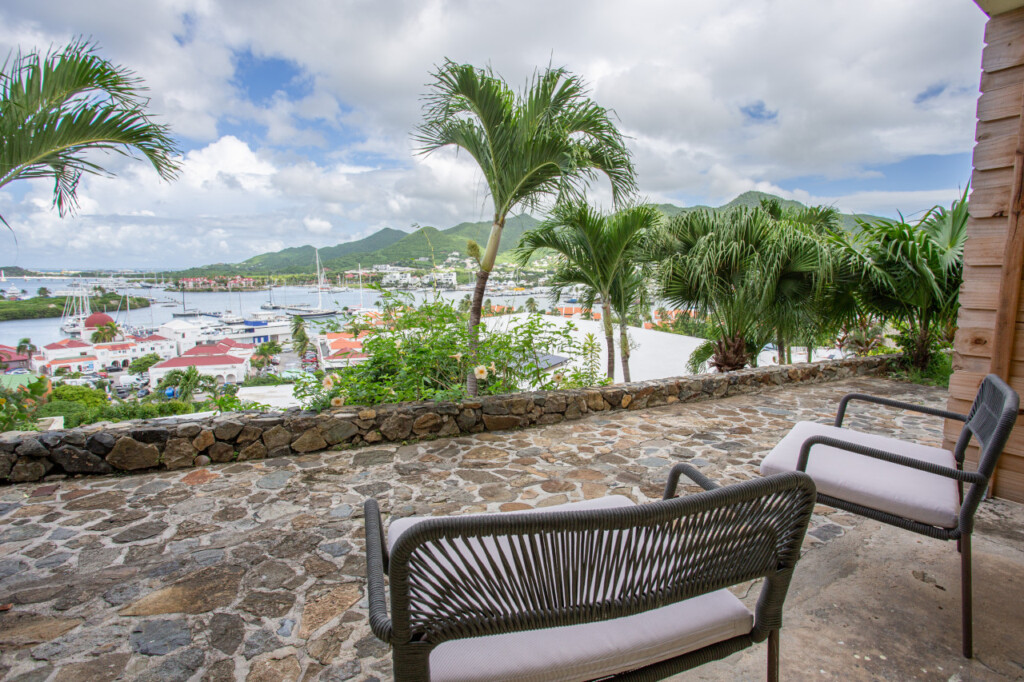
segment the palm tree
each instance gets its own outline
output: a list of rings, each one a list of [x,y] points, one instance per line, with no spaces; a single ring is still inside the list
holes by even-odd
[[[532,297],[530,297],[525,301],[524,306],[528,313],[533,314],[537,312],[539,308],[536,300]]]
[[[209,376],[200,374],[195,366],[191,366],[186,370],[175,369],[167,373],[157,386],[158,390],[163,391],[169,388],[176,388],[178,397],[182,401],[188,403],[193,401],[195,392],[205,392],[215,396],[218,387],[215,379]]]
[[[925,369],[930,362],[935,345],[949,336],[949,330],[955,323],[959,306],[958,295],[962,281],[963,259],[968,214],[967,195],[969,188],[965,188],[963,196],[948,209],[934,206],[915,226],[906,222],[880,219],[870,223],[859,221],[860,231],[854,235],[836,232],[832,237],[847,259],[860,268],[861,282],[857,295],[864,310],[887,319],[895,319],[905,325],[906,336],[900,343],[914,368]]]
[[[94,149],[131,156],[136,152],[149,161],[163,180],[175,178],[178,168],[177,149],[167,127],[153,122],[144,110],[148,100],[142,94],[146,88],[135,74],[98,56],[92,43],[78,40],[58,51],[50,51],[44,57],[37,51],[16,55],[0,75],[0,188],[16,180],[46,177],[54,180],[53,204],[62,217],[76,208],[78,184],[82,174],[107,175],[112,174],[98,163]]]
[[[304,318],[296,315],[292,317],[291,331],[293,348],[300,358],[306,353],[310,346],[310,340],[306,331],[306,324]]]
[[[468,153],[478,164],[489,189],[494,208],[491,232],[480,262],[469,316],[470,347],[475,352],[485,287],[494,265],[507,215],[518,207],[536,207],[543,198],[581,198],[584,185],[601,171],[609,178],[616,203],[636,190],[635,174],[627,148],[608,111],[589,99],[583,80],[561,68],[549,68],[535,74],[524,91],[517,94],[494,72],[447,60],[437,71],[425,104],[425,120],[415,133],[423,155],[451,145]],[[472,396],[477,394],[475,375],[469,374],[466,387]]]
[[[577,284],[585,287],[584,308],[591,308],[600,297],[603,312],[602,319],[607,347],[607,377],[614,380],[615,365],[614,334],[612,316],[614,288],[623,285],[620,280],[631,270],[645,235],[658,224],[660,213],[651,206],[630,207],[608,216],[582,202],[563,202],[554,208],[550,217],[539,226],[522,237],[517,250],[517,261],[525,264],[538,249],[549,249],[561,256],[552,279],[556,301],[564,287]],[[628,348],[624,360],[624,372],[628,375]],[[631,297],[625,289],[620,294],[623,301]]]
[[[260,343],[251,359],[251,364],[258,369],[265,367],[270,363],[273,356],[282,352],[282,346],[276,341],[268,341]]]
[[[647,269],[640,267],[631,261],[626,263],[619,274],[615,279],[610,294],[612,308],[618,318],[620,337],[619,345],[620,359],[623,370],[623,378],[626,383],[631,382],[629,362],[631,351],[628,330],[630,318],[636,316],[635,310],[649,310],[649,300],[647,284],[649,273]]]
[[[724,214],[701,211],[675,216],[648,253],[648,259],[658,265],[662,297],[677,308],[692,308],[707,316],[717,329],[717,336],[701,354],[710,357],[710,365],[719,371],[733,371],[756,359],[757,352],[776,334],[791,334],[819,298],[819,292],[831,280],[833,267],[829,248],[808,231],[785,221],[774,221],[766,211],[740,209]]]
[[[92,343],[107,343],[115,340],[121,334],[121,330],[116,323],[111,321],[103,324],[95,330],[91,336]]]
[[[38,349],[32,342],[30,338],[26,337],[19,340],[15,350],[18,355],[30,356],[35,353]]]

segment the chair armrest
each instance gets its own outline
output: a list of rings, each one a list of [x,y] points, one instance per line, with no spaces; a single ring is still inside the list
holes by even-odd
[[[844,396],[840,401],[834,425],[841,428],[848,403],[854,400],[873,403],[885,406],[917,412],[939,417],[966,422],[967,416],[958,413],[894,400],[866,394],[852,393]]]
[[[369,499],[364,504],[364,514],[366,549],[367,591],[370,627],[376,637],[387,643],[391,644],[392,626],[387,609],[387,600],[384,588],[384,576],[388,568],[388,556],[379,507],[375,500]]]
[[[676,497],[676,490],[680,476],[684,475],[692,481],[707,491],[716,489],[722,487],[705,476],[701,472],[691,465],[684,463],[678,463],[671,469],[665,491],[663,495],[663,499],[670,499]]]
[[[812,436],[803,442],[797,465],[797,471],[806,472],[810,451],[814,445],[821,444],[841,449],[858,454],[874,458],[963,482],[986,485],[989,479],[978,472],[967,472],[957,469],[922,461],[835,438],[824,436]]]

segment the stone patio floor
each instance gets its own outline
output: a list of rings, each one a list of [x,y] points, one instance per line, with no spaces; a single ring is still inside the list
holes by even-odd
[[[756,476],[761,457],[799,420],[831,420],[840,395],[857,390],[938,406],[945,402],[945,391],[874,378],[860,378],[835,383],[794,387],[715,401],[595,414],[584,419],[530,430],[336,452],[134,476],[63,480],[0,488],[0,602],[13,605],[0,615],[0,677],[6,680],[358,680],[391,679],[389,650],[369,633],[365,599],[361,502],[373,495],[392,516],[505,511],[622,493],[639,502],[658,499],[671,464],[689,460],[723,485]],[[903,680],[1024,679],[1024,507],[993,500],[982,505],[975,541],[976,659],[959,657],[959,559],[952,545],[818,506],[790,594],[782,638],[782,679]],[[847,425],[938,444],[941,424],[934,419],[857,403],[848,416]],[[679,677],[706,680],[764,679],[765,647],[761,645]],[[758,589],[747,587],[740,596],[753,601]]]

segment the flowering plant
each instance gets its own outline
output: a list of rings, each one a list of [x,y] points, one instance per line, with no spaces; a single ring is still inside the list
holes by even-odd
[[[44,377],[39,377],[26,384],[13,389],[0,388],[0,431],[20,430],[35,430],[33,420],[36,412],[45,400],[50,390],[50,381]]]

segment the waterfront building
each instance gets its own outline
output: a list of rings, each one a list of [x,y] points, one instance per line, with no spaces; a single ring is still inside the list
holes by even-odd
[[[214,343],[226,339],[248,344],[257,344],[269,341],[283,343],[291,339],[290,318],[272,313],[254,313],[251,318],[237,323],[226,324],[217,319],[202,317],[176,318],[161,325],[158,330],[158,334],[174,341],[176,348],[176,354],[181,354],[199,344]]]
[[[190,367],[195,367],[200,374],[211,377],[219,384],[231,384],[241,382],[251,371],[249,359],[227,354],[194,354],[169,359],[152,366],[149,371],[151,387],[155,388],[164,377],[173,370],[186,370]]]
[[[53,375],[61,366],[71,371],[87,372],[99,371],[109,367],[126,368],[135,360],[149,354],[156,354],[165,359],[175,356],[176,351],[174,342],[158,335],[150,335],[145,337],[129,336],[123,340],[98,344],[93,344],[80,339],[64,339],[44,346],[31,361],[31,369],[42,374]]]

